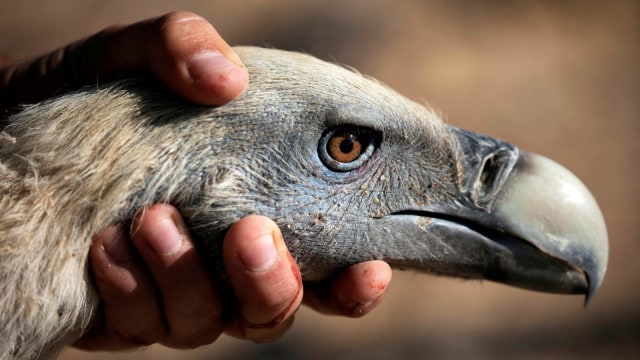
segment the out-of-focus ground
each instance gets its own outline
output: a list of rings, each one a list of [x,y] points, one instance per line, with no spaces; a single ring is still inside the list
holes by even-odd
[[[640,5],[634,1],[371,1],[254,1],[181,1],[179,6],[207,17],[232,44],[265,45],[306,52],[353,67],[383,81],[412,99],[427,102],[444,114],[449,123],[505,139],[522,148],[549,156],[575,172],[595,194],[608,224],[611,247],[609,267],[604,284],[589,308],[583,309],[581,297],[541,294],[488,283],[470,282],[397,272],[384,304],[366,318],[356,320],[321,316],[306,309],[300,310],[293,328],[282,340],[270,345],[257,345],[224,337],[210,346],[193,351],[175,351],[157,347],[125,354],[66,352],[63,359],[310,359],[467,358],[564,359],[639,358],[640,354],[640,212],[638,208],[640,181]],[[0,51],[19,57],[33,55],[88,35],[111,24],[134,21],[176,9],[173,1],[117,1],[71,0],[52,2],[3,0],[0,9]]]

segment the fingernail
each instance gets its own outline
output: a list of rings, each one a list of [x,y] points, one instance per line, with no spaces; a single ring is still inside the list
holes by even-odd
[[[351,316],[358,317],[364,316],[365,315],[370,311],[373,304],[373,302],[366,302],[368,303],[364,303],[356,304],[356,305],[352,307]]]
[[[359,317],[363,316],[367,314],[377,306],[382,300],[386,292],[382,291],[371,300],[345,304],[343,308],[345,315],[349,315],[353,317]]]
[[[277,252],[272,235],[270,234],[266,234],[258,238],[249,246],[243,251],[239,252],[238,255],[241,261],[248,270],[255,272],[262,272],[271,268],[276,261],[277,257]]]
[[[372,301],[353,304],[347,307],[345,313],[353,317],[361,317],[367,314],[382,300],[382,296]]]
[[[187,66],[189,74],[194,81],[198,81],[206,78],[213,74],[216,74],[230,71],[231,69],[238,68],[238,65],[228,59],[218,51],[207,51],[197,54],[192,57]]]
[[[181,248],[182,242],[182,237],[178,230],[178,226],[173,218],[169,217],[157,223],[155,227],[151,230],[149,234],[144,234],[144,239],[148,246],[156,255],[161,256],[169,255],[176,252]]]

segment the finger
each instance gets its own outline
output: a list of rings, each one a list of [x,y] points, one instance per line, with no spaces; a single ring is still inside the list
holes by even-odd
[[[89,251],[89,260],[98,291],[103,302],[103,309],[104,316],[75,346],[85,349],[116,350],[154,343],[164,336],[164,326],[161,311],[161,305],[157,300],[157,293],[150,276],[140,258],[137,257],[130,241],[121,227],[113,226],[106,229],[96,236]]]
[[[382,261],[371,261],[353,265],[340,274],[332,281],[305,284],[305,294],[304,303],[322,313],[355,317],[364,316],[377,306],[382,300],[391,280],[392,272],[388,264]]]
[[[238,302],[239,316],[227,330],[231,335],[260,342],[272,341],[280,337],[290,326],[293,320],[293,315],[301,303],[302,297],[301,275],[284,242],[278,226],[271,220],[262,216],[252,215],[240,220],[229,229],[224,241],[223,252],[228,275]]]
[[[186,227],[176,209],[168,205],[161,204],[150,207],[135,219],[132,233],[133,243],[153,275],[162,297],[167,328],[167,336],[159,342],[168,346],[180,348],[195,347],[213,342],[221,333],[223,329],[221,303],[212,280],[189,238]]]
[[[152,73],[171,89],[190,101],[206,105],[222,104],[236,97],[245,90],[248,82],[248,73],[238,57],[212,26],[204,19],[194,14],[185,12],[174,12],[155,19],[143,21],[127,26],[114,26],[90,37],[35,59],[0,69],[0,110],[5,110],[21,103],[32,103],[54,95],[61,87],[74,88],[90,84],[97,84],[118,78]]]
[[[152,71],[170,87],[189,100],[201,104],[210,105],[226,103],[236,97],[245,90],[248,83],[248,72],[237,55],[221,37],[210,23],[200,16],[191,13],[179,12],[166,15],[153,22],[151,26],[156,31],[155,44],[148,53],[150,57],[149,61]]]

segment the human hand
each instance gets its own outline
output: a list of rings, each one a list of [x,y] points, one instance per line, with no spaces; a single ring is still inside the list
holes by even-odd
[[[154,205],[137,217],[131,235],[119,227],[109,227],[94,238],[89,257],[104,312],[99,322],[75,344],[80,348],[99,350],[124,349],[158,342],[175,348],[193,347],[213,342],[223,331],[237,337],[258,341],[269,341],[277,338],[287,330],[301,301],[326,314],[361,316],[373,309],[382,298],[391,278],[391,271],[386,263],[378,261],[367,262],[353,266],[330,281],[305,286],[304,296],[299,270],[285,246],[278,227],[266,217],[252,216],[242,219],[230,229],[224,241],[224,258],[237,301],[238,312],[228,324],[223,321],[220,290],[197,255],[178,212],[169,205]],[[129,76],[150,74],[161,80],[167,87],[190,101],[202,104],[222,104],[241,94],[247,86],[248,73],[236,55],[205,19],[191,13],[173,13],[127,26],[113,27],[89,38],[47,55],[0,69],[1,108],[8,111],[18,104],[38,101],[54,94],[63,85],[69,88]],[[273,246],[257,240],[271,234]]]
[[[78,348],[98,350],[117,350],[155,343],[177,348],[194,347],[214,342],[222,332],[236,337],[261,342],[276,340],[288,329],[303,298],[303,289],[299,270],[287,249],[278,226],[266,217],[252,215],[241,219],[230,228],[224,240],[223,249],[224,260],[237,302],[230,322],[224,322],[220,290],[196,253],[187,230],[176,209],[168,205],[158,204],[152,206],[137,217],[132,227],[132,242],[121,227],[110,227],[96,237],[90,251],[91,264],[99,293],[103,301],[104,318],[75,344]],[[392,275],[388,265],[378,260],[353,266],[332,280],[305,288],[304,302],[324,313],[358,317],[370,312],[381,300]]]
[[[159,79],[171,90],[188,100],[202,105],[218,105],[232,100],[245,90],[248,82],[248,73],[239,58],[209,23],[201,17],[191,13],[177,12],[125,26],[110,27],[92,36],[36,58],[24,61],[11,63],[8,59],[0,57],[0,119],[18,105],[32,103],[51,97],[62,89],[67,90],[130,76],[151,75]]]

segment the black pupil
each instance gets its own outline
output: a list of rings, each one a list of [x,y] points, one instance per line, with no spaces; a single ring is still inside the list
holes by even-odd
[[[341,152],[346,154],[350,153],[353,149],[354,145],[354,142],[356,138],[354,134],[349,134],[340,144],[340,150]]]

